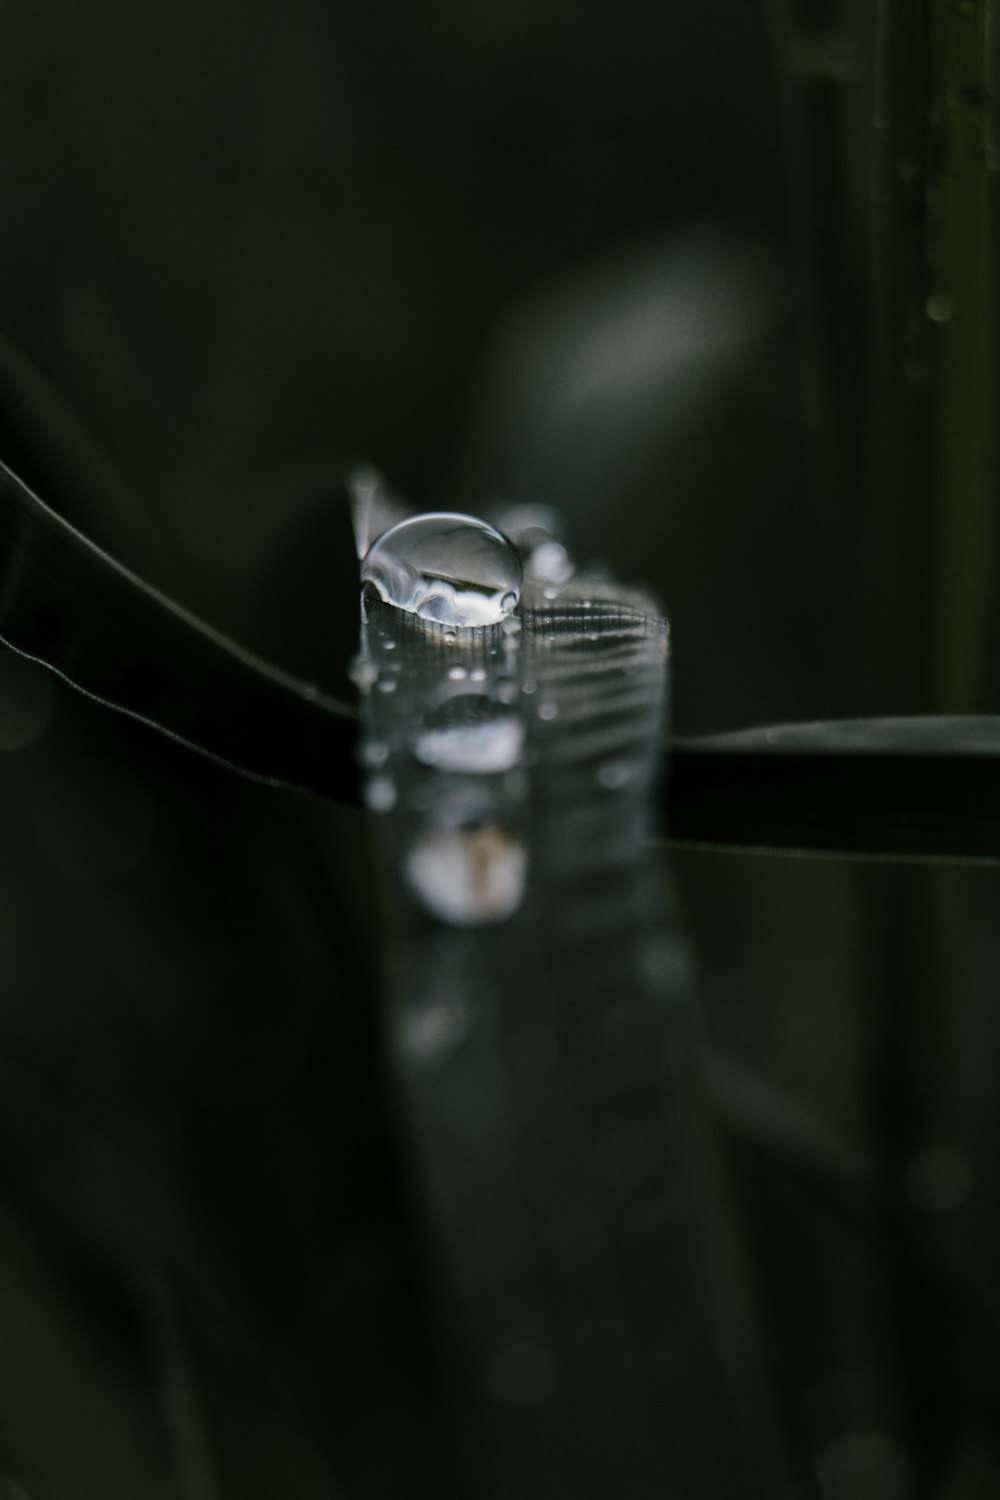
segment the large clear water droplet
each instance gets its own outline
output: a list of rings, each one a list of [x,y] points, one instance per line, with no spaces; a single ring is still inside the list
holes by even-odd
[[[497,624],[517,606],[523,579],[522,565],[515,549],[501,533],[477,518],[457,513],[433,512],[406,519],[393,526],[373,543],[362,564],[362,579],[372,583],[385,602],[448,626],[479,627]]]
[[[522,842],[508,829],[491,821],[434,830],[424,835],[408,852],[405,868],[409,885],[427,910],[442,921],[454,926],[473,927],[498,923],[511,917],[521,904],[527,876],[527,852]]]
[[[520,758],[524,742],[524,724],[517,714],[481,693],[464,693],[450,699],[426,719],[414,743],[414,754],[424,764],[444,771],[483,775],[502,773],[516,765]]]

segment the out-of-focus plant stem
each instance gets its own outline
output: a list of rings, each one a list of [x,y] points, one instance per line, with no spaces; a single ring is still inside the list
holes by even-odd
[[[936,179],[927,181],[929,223],[926,315],[933,324],[932,345],[936,357],[934,410],[935,634],[931,663],[935,706],[948,712],[978,706],[987,620],[996,477],[996,349],[995,186],[998,167],[996,133],[995,18],[993,0],[965,0],[929,8],[929,129],[937,133]]]
[[[979,707],[987,614],[992,505],[997,471],[995,435],[996,375],[994,205],[997,168],[993,0],[880,0],[873,115],[870,397],[868,408],[870,514],[879,538],[870,554],[873,603],[870,622],[878,667],[910,698],[906,706],[955,712]]]
[[[876,691],[903,695],[895,706],[956,712],[984,708],[990,541],[997,458],[993,430],[996,387],[994,265],[993,0],[879,0],[873,111],[869,380],[866,418],[869,531],[867,624]],[[890,901],[883,914],[883,929],[892,935],[881,994],[877,1060],[869,1081],[869,1107],[884,1194],[896,1191],[935,1117],[922,1057],[943,1054],[952,1024],[949,955],[963,929],[962,884],[951,876],[920,879],[899,903]],[[919,1469],[918,1495],[930,1494],[951,1465],[960,1440],[954,1387],[944,1371],[949,1335],[903,1270],[903,1247],[887,1222],[886,1329],[895,1350],[901,1426]]]

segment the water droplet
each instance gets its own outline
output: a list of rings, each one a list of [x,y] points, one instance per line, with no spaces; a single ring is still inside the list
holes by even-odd
[[[393,526],[374,542],[362,563],[362,578],[372,584],[387,603],[429,619],[460,628],[497,624],[517,605],[524,572],[516,551],[503,535],[481,520],[457,513],[434,512],[412,517]]]
[[[395,806],[397,798],[397,792],[395,784],[391,777],[384,775],[378,775],[368,779],[365,785],[363,794],[366,807],[370,810],[377,813],[387,813]]]
[[[397,645],[396,640],[383,636],[383,649],[388,652],[395,650]]]
[[[557,705],[554,701],[546,700],[539,703],[537,709],[538,717],[544,721],[552,721],[557,717],[558,711]]]
[[[601,764],[596,770],[596,779],[600,787],[605,790],[611,791],[622,790],[634,777],[636,770],[635,764],[627,759],[609,759]]]
[[[515,617],[509,616],[501,622],[501,629],[506,637],[514,636],[520,633],[521,629],[521,622]]]
[[[572,576],[574,569],[573,563],[565,547],[560,542],[554,540],[543,543],[533,551],[528,561],[528,570],[532,576],[555,584],[564,583]]]
[[[396,683],[394,679],[386,677],[377,682],[377,690],[384,694],[390,694],[396,690]]]
[[[567,581],[574,573],[574,565],[562,541],[563,528],[559,514],[549,506],[538,504],[517,504],[504,509],[498,518],[498,526],[513,542],[523,556],[526,574],[540,580],[559,583]]]
[[[524,553],[529,553],[548,540],[562,536],[562,523],[558,512],[547,505],[534,503],[515,503],[504,508],[497,517],[497,524],[504,534]]]
[[[378,680],[378,671],[371,659],[363,654],[358,654],[352,659],[349,669],[349,675],[351,680],[362,694],[367,694]]]
[[[452,926],[473,927],[501,922],[513,915],[522,901],[527,873],[527,853],[522,843],[507,829],[496,823],[484,822],[434,830],[423,836],[411,849],[406,860],[406,873],[411,889],[430,913]]]
[[[485,668],[481,667],[477,667],[472,669],[469,675],[470,682],[481,683],[486,681],[487,675]]]
[[[414,753],[422,763],[440,770],[476,774],[494,774],[509,770],[519,761],[524,741],[524,727],[518,716],[497,705],[481,694],[467,693],[450,700],[427,719],[414,744]]]
[[[467,669],[461,666],[456,665],[449,669],[447,675],[450,680],[455,681],[461,681],[467,678],[468,674]]]
[[[495,687],[495,695],[498,701],[508,705],[514,702],[518,695],[517,683],[512,679],[506,678],[498,681]]]
[[[374,769],[384,765],[388,758],[389,748],[385,741],[373,740],[364,741],[358,751],[358,759],[363,766]]]

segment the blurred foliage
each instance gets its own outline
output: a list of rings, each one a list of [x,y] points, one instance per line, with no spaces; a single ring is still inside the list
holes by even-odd
[[[357,635],[355,561],[334,490],[350,462],[368,456],[416,503],[476,505],[513,493],[562,505],[585,550],[660,594],[674,625],[676,727],[692,733],[778,719],[996,708],[988,488],[960,372],[972,367],[976,412],[996,411],[986,298],[992,201],[954,142],[975,135],[983,59],[955,28],[982,35],[986,0],[937,6],[933,76],[913,85],[927,7],[843,0],[702,6],[445,5],[112,4],[9,0],[0,19],[0,453],[60,511],[141,575],[254,649],[337,690]],[[15,664],[2,662],[4,964],[0,1014],[0,1491],[3,1500],[461,1496],[460,1445],[442,1410],[414,1220],[392,1142],[372,1007],[384,929],[362,818],[243,784]],[[734,1350],[775,1493],[835,1500],[977,1499],[997,1493],[998,974],[995,873],[684,853],[670,858],[715,1046],[749,1070],[742,1094],[722,1072],[717,1203]],[[931,202],[953,228],[916,259],[905,231]],[[851,1164],[845,1180],[800,1146],[808,1126]],[[924,318],[932,294],[952,297],[954,321]],[[897,122],[872,147],[873,100]]]

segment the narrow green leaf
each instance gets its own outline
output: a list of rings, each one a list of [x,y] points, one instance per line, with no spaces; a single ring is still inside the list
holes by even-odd
[[[740,848],[917,858],[992,859],[1000,858],[1000,717],[947,716],[793,724],[674,742],[668,813],[672,841]]]
[[[356,777],[353,756],[354,724],[352,711],[316,688],[266,663],[200,621],[122,567],[48,507],[7,468],[0,463],[0,640],[18,653],[46,665],[86,695],[142,721],[214,759],[255,778],[353,800]]]

